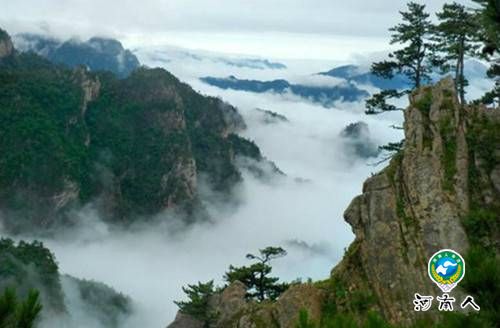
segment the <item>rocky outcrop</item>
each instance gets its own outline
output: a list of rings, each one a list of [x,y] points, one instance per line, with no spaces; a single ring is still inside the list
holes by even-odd
[[[404,148],[394,156],[386,168],[365,181],[362,194],[354,198],[344,214],[346,221],[351,225],[356,237],[342,260],[332,271],[330,279],[313,284],[293,286],[274,303],[258,304],[240,301],[240,312],[232,308],[231,313],[238,313],[229,326],[221,321],[215,327],[294,327],[300,310],[307,310],[311,319],[316,322],[325,315],[325,308],[335,308],[334,313],[352,313],[359,321],[371,309],[390,322],[399,325],[409,325],[419,318],[413,307],[414,294],[441,296],[440,290],[428,279],[427,266],[430,256],[440,249],[451,248],[466,256],[472,240],[475,246],[484,245],[500,254],[500,235],[498,227],[500,208],[499,174],[500,170],[500,111],[479,106],[462,106],[458,103],[452,79],[444,79],[434,86],[427,86],[413,92],[410,97],[410,105],[405,111],[405,135]],[[489,222],[468,221],[469,214],[478,209],[482,211],[490,209]],[[450,294],[458,300],[463,299],[466,293],[459,284]],[[427,313],[428,317],[438,319],[438,310]]]
[[[299,312],[303,309],[307,309],[311,318],[319,321],[320,316],[324,299],[324,292],[310,284],[299,284],[291,286],[276,302],[267,302],[259,303],[245,298],[247,293],[245,285],[237,281],[228,286],[219,294],[214,295],[211,300],[210,305],[214,312],[218,314],[216,322],[210,327],[238,328],[255,328],[274,327],[293,328],[298,319]],[[174,321],[166,328],[194,328],[203,327],[203,323],[188,315],[179,312]]]
[[[427,262],[431,255],[440,249],[449,248],[465,254],[469,247],[469,239],[462,223],[469,210],[471,198],[470,173],[471,167],[477,167],[477,159],[470,158],[473,146],[468,144],[468,133],[482,133],[477,131],[470,131],[480,118],[500,124],[499,110],[490,110],[480,107],[463,107],[458,104],[452,80],[446,78],[433,87],[424,87],[411,94],[411,103],[405,112],[405,138],[404,149],[392,159],[390,165],[378,174],[368,179],[363,186],[363,194],[354,199],[344,214],[346,221],[351,225],[356,236],[355,247],[343,262],[348,262],[357,257],[358,269],[350,271],[349,281],[366,280],[366,285],[376,297],[378,308],[388,320],[394,323],[411,323],[417,313],[412,310],[412,300],[416,292],[427,295],[435,295],[439,292],[427,277]],[[333,277],[345,275],[348,270],[343,263],[333,272]],[[500,156],[496,156],[493,173],[500,168]],[[451,293],[460,298],[462,291],[458,288]],[[489,176],[484,171],[480,179],[490,180]],[[500,151],[500,144],[492,144],[496,149]],[[498,191],[493,197],[500,201]]]
[[[4,30],[0,29],[0,59],[2,59],[9,56],[13,53],[14,50],[12,42],[10,37]]]

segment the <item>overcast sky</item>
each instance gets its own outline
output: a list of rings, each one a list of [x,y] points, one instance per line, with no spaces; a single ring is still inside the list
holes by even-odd
[[[97,35],[117,37],[130,46],[166,43],[185,47],[227,52],[269,55],[274,57],[303,58],[316,54],[317,59],[329,55],[332,43],[338,45],[337,54],[358,47],[362,51],[366,50],[379,51],[385,47],[388,35],[387,29],[399,21],[398,10],[404,9],[407,1],[395,0],[190,0],[41,0],[2,0],[2,11],[0,15],[0,25],[12,33],[28,31],[33,32],[43,31],[64,37],[77,35],[83,37]],[[425,4],[432,13],[440,8],[445,0],[416,1]],[[467,0],[458,1],[467,4]]]

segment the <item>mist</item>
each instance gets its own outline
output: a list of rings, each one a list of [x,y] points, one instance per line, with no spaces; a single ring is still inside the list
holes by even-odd
[[[327,109],[296,96],[267,93],[261,94],[219,89],[205,84],[198,79],[206,75],[223,76],[234,75],[240,78],[255,79],[272,79],[285,78],[292,82],[320,86],[330,86],[343,82],[336,79],[315,75],[346,62],[322,60],[289,60],[266,58],[286,64],[287,68],[278,70],[267,69],[261,70],[231,66],[212,58],[227,54],[198,52],[202,59],[194,59],[175,47],[134,49],[141,62],[151,67],[162,66],[203,94],[217,96],[237,107],[248,126],[240,134],[256,143],[266,158],[274,162],[285,176],[267,171],[270,178],[264,179],[257,177],[247,170],[244,159],[240,159],[243,181],[234,188],[233,196],[237,203],[226,203],[214,197],[214,193],[201,176],[199,189],[204,203],[213,220],[188,226],[183,225],[171,217],[171,213],[160,213],[154,223],[141,225],[125,231],[108,226],[102,222],[91,204],[74,213],[78,218],[79,226],[56,237],[41,240],[55,253],[61,273],[79,278],[99,281],[130,297],[133,302],[133,314],[124,320],[123,327],[164,327],[174,319],[177,309],[173,301],[185,299],[180,287],[200,281],[205,282],[213,279],[219,285],[224,285],[223,276],[229,265],[242,265],[248,263],[244,256],[267,246],[283,246],[288,252],[287,256],[273,262],[273,274],[285,281],[328,278],[331,270],[340,260],[354,237],[348,224],[344,222],[342,214],[354,196],[361,193],[363,181],[372,174],[382,169],[385,164],[374,166],[377,158],[360,158],[347,149],[340,132],[349,124],[362,121],[368,124],[370,142],[380,145],[401,140],[403,132],[389,127],[402,124],[402,112],[395,112],[372,116],[364,115],[364,102],[337,103],[335,107]],[[84,310],[70,282],[63,278],[63,287],[71,319],[68,327],[100,327],[95,313]],[[288,120],[270,122],[262,118],[266,114],[256,108],[272,111],[284,116]],[[350,63],[363,64],[366,53],[352,58]],[[54,319],[43,323],[42,328],[55,327]],[[408,100],[401,99],[399,105],[404,107]],[[15,238],[32,239],[32,235]]]
[[[345,148],[339,134],[346,125],[362,120],[368,123],[372,140],[378,144],[399,140],[402,132],[387,127],[401,121],[400,115],[368,117],[363,114],[363,103],[339,104],[338,108],[327,109],[296,97],[220,90],[201,83],[193,72],[197,71],[199,76],[219,70],[221,64],[204,61],[183,63],[178,59],[168,69],[202,93],[217,96],[238,107],[248,126],[242,135],[256,142],[265,157],[274,162],[286,175],[263,180],[255,176],[242,165],[243,182],[235,187],[233,196],[240,201],[238,206],[217,201],[209,187],[200,181],[201,196],[214,221],[179,227],[175,220],[167,220],[168,213],[160,213],[156,221],[164,223],[139,226],[127,231],[113,229],[102,222],[91,204],[76,213],[80,226],[53,239],[42,240],[55,254],[61,272],[79,278],[100,281],[129,296],[133,301],[133,315],[125,321],[123,327],[163,327],[173,320],[177,309],[173,301],[184,299],[181,287],[189,283],[212,280],[222,286],[222,278],[229,265],[242,265],[247,263],[246,254],[271,245],[284,247],[289,253],[286,257],[275,261],[272,272],[284,281],[311,278],[315,280],[326,279],[353,239],[352,229],[343,221],[342,214],[352,198],[360,193],[364,179],[381,168],[368,165],[370,161],[352,156]],[[97,326],[91,313],[83,312],[67,281],[63,286],[72,320],[71,327]],[[259,71],[232,67],[224,69],[245,77],[282,77],[301,76],[307,69],[302,63],[289,63],[286,71]],[[286,116],[288,122],[265,123],[256,108],[270,110]],[[310,69],[311,73],[330,66],[331,63],[315,63]],[[47,322],[45,327],[53,326],[54,322]],[[304,78],[314,79],[312,73]]]

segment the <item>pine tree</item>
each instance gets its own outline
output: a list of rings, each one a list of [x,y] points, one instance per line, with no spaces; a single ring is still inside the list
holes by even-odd
[[[412,84],[410,89],[417,88],[429,79],[429,73],[431,69],[430,61],[428,61],[428,52],[430,45],[428,37],[432,29],[432,25],[429,19],[429,14],[425,12],[425,5],[421,5],[411,1],[408,5],[408,11],[400,12],[403,22],[390,29],[392,33],[390,44],[400,44],[404,47],[389,54],[389,60],[372,64],[371,72],[376,75],[388,79],[393,78],[395,74],[403,74],[407,76]],[[387,100],[401,97],[407,94],[411,90],[384,90],[380,93],[376,94],[366,102],[367,114],[377,114],[386,111],[401,110],[395,106],[388,104]]]
[[[0,327],[5,328],[30,328],[34,327],[36,321],[42,309],[42,306],[39,300],[39,292],[35,290],[30,290],[24,302],[19,302],[14,289],[10,288],[6,288],[0,298]]]
[[[285,256],[287,253],[282,247],[269,247],[259,250],[260,254],[261,255],[247,254],[247,259],[258,261],[249,266],[235,267],[231,265],[228,272],[226,273],[225,278],[229,283],[236,281],[242,282],[248,288],[247,297],[256,299],[260,301],[267,299],[273,300],[277,298],[285,291],[288,286],[287,284],[279,283],[278,284],[279,278],[269,276],[273,268],[268,264],[273,260]]]
[[[468,56],[477,56],[478,45],[477,30],[477,24],[472,13],[466,10],[465,6],[457,3],[453,3],[444,5],[441,12],[436,13],[439,23],[435,28],[433,35],[433,41],[435,41],[433,48],[434,63],[441,68],[442,73],[454,72],[454,76],[455,86],[462,104],[465,104],[465,87],[469,84],[464,75],[464,70],[465,58]]]
[[[187,296],[190,301],[173,301],[178,306],[181,313],[187,314],[203,322],[204,327],[207,328],[217,319],[217,314],[210,307],[210,299],[215,292],[214,289],[214,283],[213,280],[206,283],[197,282],[199,283],[196,285],[189,285],[186,287],[181,288]]]
[[[479,24],[479,28],[478,32],[481,40],[484,44],[482,51],[483,57],[492,63],[487,75],[495,80],[495,86],[493,90],[485,94],[481,101],[488,104],[495,103],[500,104],[500,1],[496,0],[472,0],[480,5],[479,9],[475,11],[476,16],[476,20]]]

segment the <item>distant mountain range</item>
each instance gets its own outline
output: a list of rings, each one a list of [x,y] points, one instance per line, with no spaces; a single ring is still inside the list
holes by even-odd
[[[395,89],[399,90],[409,88],[411,87],[411,81],[403,74],[395,74],[392,79],[385,79],[374,74],[373,74],[368,70],[355,65],[343,65],[335,68],[329,71],[318,73],[320,75],[334,77],[344,79],[349,82],[361,85],[370,85],[380,89]],[[468,79],[486,78],[487,66],[479,61],[472,59],[468,59],[465,64],[465,74]],[[436,71],[431,74],[431,79],[434,83],[440,80],[444,76],[440,72]]]
[[[256,59],[248,58],[236,59],[224,58],[214,58],[214,60],[219,61],[228,65],[242,68],[263,69],[285,69],[288,67],[281,63],[277,62],[273,62],[266,59]]]
[[[139,60],[130,50],[124,49],[121,43],[117,40],[108,38],[94,37],[86,41],[82,41],[74,39],[62,41],[53,38],[40,35],[30,34],[18,34],[13,38],[16,48],[23,52],[27,52],[31,51],[46,58],[52,62],[58,64],[62,64],[71,67],[82,65],[86,66],[93,71],[110,71],[122,78],[127,76],[134,70],[140,66]]]
[[[313,86],[296,84],[292,84],[283,79],[267,81],[239,79],[234,76],[230,76],[226,78],[208,77],[201,77],[200,80],[210,85],[223,89],[227,89],[259,93],[270,92],[280,94],[290,93],[297,96],[308,99],[316,103],[319,103],[326,107],[332,107],[335,101],[343,101],[352,102],[361,100],[370,95],[367,91],[359,89],[353,83],[345,83],[334,86]]]
[[[192,52],[194,51],[173,47],[163,47],[160,49],[144,49],[140,48],[133,51],[149,59],[147,61],[166,63],[174,61],[187,59],[197,61],[210,61],[208,62],[223,64],[239,68],[247,68],[259,70],[263,70],[267,69],[276,70],[287,69],[286,65],[282,63],[260,58],[251,58],[227,56],[204,52]]]
[[[393,79],[385,79],[377,76],[369,72],[363,72],[359,66],[353,65],[347,65],[338,67],[326,72],[319,73],[319,75],[323,75],[328,76],[345,79],[350,82],[354,82],[358,84],[365,85],[371,85],[380,89],[402,89],[406,88],[410,86],[410,82],[408,78],[403,74],[399,74],[395,75]]]

